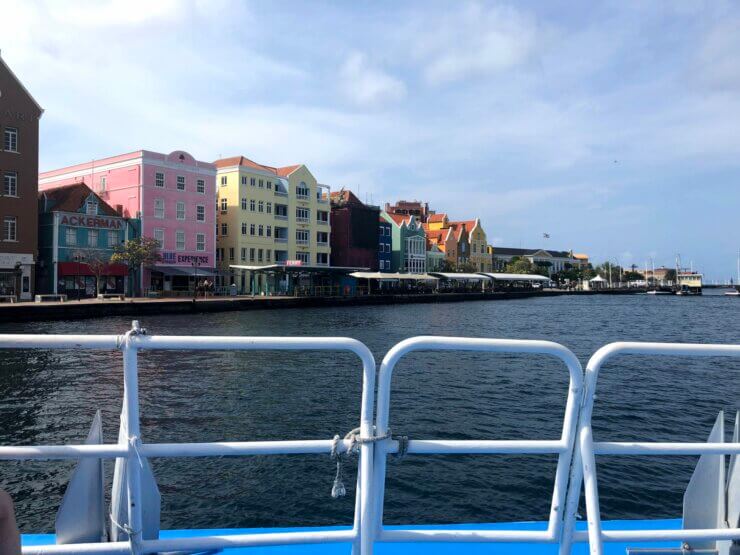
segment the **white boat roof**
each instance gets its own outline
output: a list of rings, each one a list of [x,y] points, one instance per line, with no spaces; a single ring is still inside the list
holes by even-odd
[[[470,280],[477,281],[486,280],[488,281],[492,279],[490,276],[482,274],[476,273],[459,273],[437,272],[429,272],[431,276],[436,276],[444,279],[453,280]]]
[[[544,276],[532,274],[524,274],[502,273],[482,273],[482,275],[488,276],[494,280],[507,281],[550,281],[550,278]]]
[[[363,271],[350,273],[349,275],[356,278],[365,279],[394,280],[437,280],[440,278],[427,274],[394,273],[378,272],[364,272]]]

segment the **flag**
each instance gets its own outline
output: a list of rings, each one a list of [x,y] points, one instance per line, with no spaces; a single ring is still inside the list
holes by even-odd
[[[550,235],[547,233],[543,233],[543,238],[548,239],[550,238]]]

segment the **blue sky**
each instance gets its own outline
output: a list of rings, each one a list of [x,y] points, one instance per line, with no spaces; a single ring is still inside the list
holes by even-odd
[[[596,262],[609,259],[642,267],[651,256],[659,264],[673,265],[676,253],[714,280],[733,276],[740,235],[740,3],[720,2],[274,2],[177,1],[39,2],[0,0],[2,54],[46,110],[42,119],[41,168],[45,169],[140,148],[162,151],[185,149],[204,161],[239,153],[271,166],[305,162],[319,181],[335,187],[349,187],[376,204],[399,198],[428,200],[434,208],[456,218],[481,217],[492,244],[587,251]]]

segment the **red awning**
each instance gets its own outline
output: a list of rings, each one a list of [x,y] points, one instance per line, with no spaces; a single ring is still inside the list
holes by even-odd
[[[94,276],[87,263],[68,262],[57,262],[58,272],[58,276]],[[104,271],[100,274],[103,276],[127,276],[127,266],[123,264],[106,264]]]

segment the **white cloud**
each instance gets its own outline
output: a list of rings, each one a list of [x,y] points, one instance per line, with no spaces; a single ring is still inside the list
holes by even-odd
[[[406,86],[402,81],[377,68],[371,67],[367,60],[367,56],[359,52],[353,52],[348,56],[340,70],[340,77],[342,89],[348,99],[359,106],[371,107],[401,100],[406,96]]]
[[[420,29],[413,38],[416,44],[417,55],[424,65],[424,75],[430,83],[444,83],[472,77],[484,77],[511,69],[528,62],[535,52],[539,31],[535,22],[517,10],[500,6],[491,6],[474,3],[431,21],[424,21],[424,29]]]

